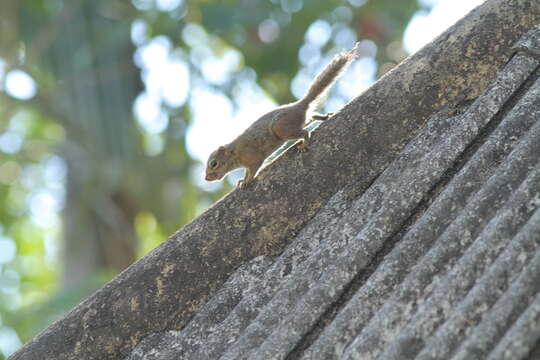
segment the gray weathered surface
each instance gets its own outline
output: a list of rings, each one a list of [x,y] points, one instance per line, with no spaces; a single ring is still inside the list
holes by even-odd
[[[183,331],[157,334],[144,340],[125,360],[160,359],[333,359],[430,359],[523,358],[540,340],[540,81],[539,61],[527,50],[513,57],[483,94],[456,115],[441,112],[432,117],[416,136],[360,197],[349,201],[350,186],[338,191],[276,259],[270,260],[265,273],[248,287],[234,306],[222,306],[221,319],[204,315],[208,308],[215,310],[220,297],[210,299],[196,318]],[[164,340],[157,347],[152,344],[154,336]],[[225,292],[234,279],[220,290]]]
[[[184,338],[193,348],[185,350],[196,358],[225,353],[231,356],[240,352],[260,349],[260,355],[275,349],[276,358],[289,353],[302,337],[339,296],[360,269],[368,273],[380,250],[400,237],[404,222],[421,214],[414,210],[434,194],[433,186],[444,181],[463,148],[476,141],[474,136],[461,140],[458,127],[467,126],[476,134],[485,124],[481,118],[475,126],[459,115],[454,118],[439,116],[440,121],[427,126],[417,142],[419,148],[409,145],[402,158],[377,178],[389,165],[432,116],[444,106],[451,110],[464,101],[478,97],[510,56],[510,46],[525,32],[540,22],[540,3],[536,0],[489,0],[378,82],[316,131],[310,151],[304,155],[290,151],[264,171],[245,191],[235,191],[222,200],[23,347],[11,359],[117,359],[128,354],[143,338],[158,341],[159,333],[167,333],[170,339]],[[221,333],[204,330],[195,340],[173,332],[186,326],[194,314],[203,314],[202,306],[239,266],[258,256],[270,256],[280,252],[300,230],[294,245],[289,246],[262,277],[263,286],[255,290],[225,292],[233,299],[240,297],[239,303],[222,322],[211,327],[221,328]],[[487,180],[495,165],[491,163],[478,170],[479,182],[465,183],[464,192],[475,193],[474,187]],[[492,114],[496,106],[476,102],[477,109]],[[500,94],[505,98],[513,89],[525,70]],[[231,344],[224,334],[230,330],[234,340],[238,335],[243,341]],[[397,284],[405,274],[384,274]],[[453,204],[451,200],[439,206],[465,206],[465,198]],[[365,316],[367,321],[378,308],[370,304]],[[382,352],[382,343],[373,345],[373,354]],[[443,231],[448,224],[435,230],[420,228],[419,232]],[[428,244],[414,245],[416,251],[427,250]],[[318,223],[306,224],[317,212]],[[506,143],[504,152],[514,146],[513,140]],[[497,207],[483,210],[492,216]],[[431,150],[431,145],[443,150],[439,154]],[[261,345],[262,333],[269,338]],[[449,212],[448,221],[458,213]],[[504,101],[496,96],[488,101]],[[203,338],[207,346],[197,346]],[[319,211],[331,199],[326,208]]]

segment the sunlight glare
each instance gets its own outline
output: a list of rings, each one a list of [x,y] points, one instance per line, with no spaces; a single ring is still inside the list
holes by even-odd
[[[346,99],[351,100],[365,90],[376,81],[377,63],[372,57],[364,57],[351,64],[351,65],[343,77],[339,80],[337,84],[339,91]],[[351,78],[356,80],[354,81],[350,81]]]
[[[408,24],[404,34],[404,47],[409,54],[413,53],[417,51],[473,9],[484,2],[484,0],[422,0],[423,3],[436,5],[428,12],[423,10],[416,13]]]
[[[58,225],[60,220],[58,215],[62,207],[60,198],[49,191],[42,188],[32,193],[29,197],[29,207],[32,218],[35,223],[45,228],[48,228],[52,226]]]
[[[279,25],[275,20],[271,19],[266,19],[259,24],[258,29],[258,35],[261,40],[266,43],[270,43],[274,41],[279,37],[280,33],[280,29]]]
[[[21,347],[22,343],[17,334],[12,328],[4,327],[0,329],[0,350],[4,356],[9,356],[14,353],[17,349]]]
[[[166,12],[174,10],[179,6],[181,5],[182,1],[183,0],[156,0],[156,6],[158,10]]]
[[[147,22],[142,19],[137,19],[132,22],[131,29],[131,37],[132,41],[135,45],[140,46],[144,44],[148,39],[147,32],[148,34],[148,26]]]
[[[168,115],[166,113],[160,105],[159,99],[154,96],[150,96],[147,92],[142,92],[136,99],[134,105],[134,111],[138,122],[145,131],[150,134],[158,134],[162,132],[167,128],[169,121]]]
[[[5,82],[5,87],[8,94],[13,97],[22,100],[27,100],[33,98],[36,94],[37,90],[37,86],[35,82],[32,77],[25,72],[21,70],[12,70],[6,75]]]
[[[310,25],[305,35],[306,41],[318,46],[321,47],[325,45],[331,37],[332,29],[330,25],[327,21],[321,20],[317,20]]]
[[[17,153],[21,149],[23,141],[22,137],[20,135],[10,131],[0,134],[0,151],[9,154],[13,154]]]
[[[8,263],[14,259],[16,254],[16,245],[14,241],[12,239],[5,237],[0,236],[0,265]]]

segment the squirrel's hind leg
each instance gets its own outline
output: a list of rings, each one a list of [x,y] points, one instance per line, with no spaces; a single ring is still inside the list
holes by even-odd
[[[285,112],[273,121],[270,128],[272,133],[279,138],[283,140],[288,140],[297,139],[303,137],[303,132],[302,134],[305,118],[305,112],[302,113],[290,111],[291,112]]]
[[[307,146],[309,142],[310,138],[310,132],[309,132],[306,130],[302,130],[302,138],[301,142],[298,143],[297,147],[298,151],[303,152],[307,151]]]
[[[278,137],[284,140],[302,139],[301,143],[298,143],[297,147],[300,152],[303,152],[307,150],[307,146],[309,142],[310,136],[309,131],[305,130],[301,127],[294,128],[290,127],[291,128],[285,129],[288,131],[275,131],[274,129],[274,134]],[[282,129],[277,129],[280,130]]]
[[[303,129],[305,114],[302,114],[302,116],[285,116],[279,119],[272,124],[271,130],[275,136],[283,140],[303,139],[297,146],[299,152],[303,152],[307,150],[307,146],[309,142],[310,136],[309,131]]]

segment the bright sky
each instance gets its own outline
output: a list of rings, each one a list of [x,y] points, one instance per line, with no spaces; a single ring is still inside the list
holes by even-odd
[[[433,39],[473,9],[483,3],[486,0],[418,0],[421,5],[436,5],[429,11],[420,11],[415,14],[411,20],[404,34],[403,42],[404,46],[408,53],[414,53]]]

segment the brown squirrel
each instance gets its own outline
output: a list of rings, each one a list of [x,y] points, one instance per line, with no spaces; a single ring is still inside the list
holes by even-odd
[[[314,80],[305,96],[298,101],[281,106],[267,113],[258,119],[231,143],[220,147],[210,155],[207,163],[205,180],[210,181],[222,179],[227,173],[238,168],[246,168],[245,177],[238,182],[238,187],[243,188],[252,180],[265,159],[289,139],[302,139],[298,146],[298,150],[302,152],[307,150],[310,134],[304,127],[306,123],[306,116],[310,109],[327,89],[333,84],[350,62],[359,56],[358,42],[352,50],[337,54],[332,60]],[[331,114],[319,114],[310,115],[312,120],[326,120]]]

